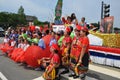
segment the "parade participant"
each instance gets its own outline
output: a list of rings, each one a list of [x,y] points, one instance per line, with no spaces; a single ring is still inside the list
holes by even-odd
[[[21,62],[21,64],[20,65],[26,65],[24,58],[25,52],[29,46],[30,46],[27,40],[24,40],[24,43],[23,43],[23,48],[18,48],[18,51],[15,52],[17,53],[17,56],[15,57],[15,62]],[[18,51],[19,51],[19,52]]]
[[[84,75],[80,78],[85,78],[85,75],[88,70],[89,62],[89,40],[87,36],[89,34],[88,29],[87,27],[81,27],[80,36],[80,44],[81,42],[80,46],[80,50],[81,48],[79,59],[76,66],[75,67],[75,72],[76,76],[74,76],[74,78],[78,78],[80,74],[82,74]]]
[[[31,32],[29,27],[26,31],[27,36],[28,35],[32,35],[32,32]]]
[[[33,33],[32,44],[32,45],[36,45],[37,46],[39,41],[37,33],[35,33],[34,35]]]
[[[50,33],[51,32],[47,29],[46,31],[45,29],[45,35],[49,35]]]
[[[71,17],[69,16],[68,15],[66,24],[71,24]]]
[[[81,21],[79,24],[80,26],[85,27],[87,26],[85,21],[85,17],[83,17],[82,16]]]
[[[17,47],[23,49],[24,47],[24,39],[19,39],[19,42]]]
[[[68,16],[65,24],[66,28],[68,26],[71,26],[71,18],[72,17]]]
[[[78,25],[78,21],[74,12],[73,14],[72,12],[71,17],[71,23],[77,25]]]
[[[65,17],[62,17],[62,24],[65,24],[66,22],[66,21]]]
[[[53,32],[50,34],[52,35],[49,45],[50,47],[54,42],[56,45],[57,41],[55,37],[57,35],[55,34],[57,33]]]
[[[10,35],[9,36],[10,40],[12,37],[15,37],[15,32],[16,31],[12,30]]]
[[[3,40],[4,45],[7,44],[9,44],[9,40],[10,40],[8,36],[9,35],[5,35],[4,42]]]
[[[72,40],[73,39],[75,34],[74,33],[73,27],[71,26],[70,25],[71,32],[70,36]]]
[[[57,43],[55,38],[55,32],[50,33],[53,35],[49,35],[49,31],[47,30],[47,35],[46,36],[42,38],[42,36],[41,36],[41,39],[39,40],[39,42],[38,42],[38,46],[40,46],[42,49],[49,49],[50,46],[55,43]],[[48,64],[48,63],[42,63],[44,59],[49,60],[50,58],[44,58],[44,57],[41,59],[38,60],[38,64],[40,64],[40,67],[37,68],[34,70],[39,71],[39,70],[44,70]],[[47,44],[44,43],[47,41]],[[41,35],[43,35],[41,34]]]
[[[38,41],[38,46],[43,49],[47,48],[46,47],[46,46],[43,39],[42,38],[42,33],[40,31],[38,34],[39,43]]]
[[[10,41],[10,45],[11,47],[15,47],[16,45],[15,37],[12,37]]]
[[[64,38],[64,33],[61,29],[60,33],[60,37],[58,41],[58,45],[61,46],[62,45],[62,41]]]
[[[35,27],[36,26],[32,25],[30,26],[29,27],[29,28],[31,32],[35,31]]]
[[[54,80],[57,76],[59,69],[58,70],[60,63],[60,58],[58,54],[59,50],[59,48],[57,44],[52,44],[52,45],[50,49],[51,53],[49,60],[47,60],[48,63],[49,61],[49,64],[46,69],[44,73],[43,72],[43,77],[47,80]],[[45,57],[43,61],[45,61],[46,63],[45,59]],[[57,78],[57,80],[58,80],[58,79]]]
[[[25,38],[24,42],[24,46],[23,50],[26,51],[26,49],[30,46],[27,40]]]
[[[10,41],[10,46],[6,47],[6,52],[7,50],[6,54],[7,52],[8,56],[12,54],[11,53],[14,49],[16,46],[16,44],[15,37],[12,37]]]
[[[5,35],[9,35],[8,36],[11,34],[11,27],[10,27],[5,31]]]
[[[18,46],[18,41],[19,35],[17,29],[15,32],[15,36],[16,46]]]
[[[60,34],[61,36],[60,31],[59,31],[57,32],[55,37],[57,41],[60,39]]]
[[[22,30],[22,34],[20,35],[24,38],[22,39],[27,39],[27,36],[29,35],[27,35],[25,30]]]
[[[7,50],[9,49],[6,48],[10,47],[10,40],[8,36],[9,35],[5,35],[5,37],[3,41],[3,44],[0,44],[0,50],[1,50],[5,53],[7,54]]]
[[[70,69],[71,75],[70,73],[69,77],[75,76],[75,71],[74,70],[75,66],[77,63],[79,58],[80,52],[80,34],[81,26],[77,25],[76,24],[75,35],[72,42],[71,46],[70,59]]]
[[[65,67],[65,70],[61,73],[64,74],[66,73],[69,72],[69,67],[68,69],[69,61],[70,48],[71,44],[72,40],[71,41],[70,35],[71,31],[69,27],[66,27],[64,34],[65,37],[63,38],[62,43],[61,49],[62,55],[61,53],[62,57],[62,65],[64,69]]]

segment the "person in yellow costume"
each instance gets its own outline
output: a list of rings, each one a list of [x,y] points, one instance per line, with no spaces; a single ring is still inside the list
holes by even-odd
[[[87,72],[89,67],[89,38],[86,36],[89,34],[88,29],[87,27],[81,27],[80,36],[80,54],[78,58],[79,58],[79,59],[74,69],[75,73],[75,76],[73,77],[74,79],[80,77],[83,79],[84,78],[85,78]],[[82,75],[82,76],[81,77],[81,75]]]
[[[54,80],[57,76],[59,69],[58,70],[60,63],[60,58],[58,54],[59,49],[57,44],[52,44],[51,49],[50,47],[51,54],[51,58],[50,63],[47,67],[44,73],[43,74],[43,78],[47,80]]]
[[[63,37],[61,48],[60,47],[61,51],[61,53],[62,59],[61,57],[62,62],[62,66],[65,70],[60,74],[64,74],[69,72],[69,67],[68,69],[69,65],[69,57],[71,44],[72,40],[70,36],[71,31],[69,27],[66,27],[64,34],[64,39]]]
[[[75,76],[75,68],[78,62],[80,54],[81,48],[80,35],[81,26],[80,25],[76,25],[75,31],[75,35],[72,42],[71,46],[70,59],[70,73],[72,73],[68,76],[70,77]]]

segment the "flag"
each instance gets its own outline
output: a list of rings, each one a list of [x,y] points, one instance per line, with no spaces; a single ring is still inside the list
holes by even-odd
[[[60,20],[62,13],[62,8],[63,0],[58,0],[55,10],[55,20]]]

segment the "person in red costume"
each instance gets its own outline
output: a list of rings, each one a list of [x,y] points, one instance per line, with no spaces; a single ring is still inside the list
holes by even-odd
[[[89,34],[88,29],[87,27],[81,27],[80,36],[80,46],[79,44],[80,48],[79,46],[80,49],[80,53],[78,61],[76,66],[75,67],[75,72],[76,76],[74,76],[74,78],[78,78],[80,76],[82,77],[80,78],[85,78],[86,74],[87,70],[88,72],[89,62],[89,38],[86,36]],[[81,75],[82,75],[83,76],[81,76]]]
[[[48,75],[51,75],[52,70],[55,69],[55,74],[56,72],[55,76],[57,76],[58,72],[59,68],[58,70],[60,63],[60,58],[58,54],[59,50],[59,48],[57,44],[52,44],[51,49],[50,47],[51,54],[49,58],[43,58],[43,62],[45,63],[49,63],[49,64],[46,69],[43,75],[43,76],[46,80],[48,77],[52,77],[50,76]]]
[[[69,16],[67,16],[67,21],[63,16],[62,19],[63,24],[71,24],[71,17]]]
[[[35,27],[36,26],[33,25],[29,26],[31,32],[35,31]]]
[[[74,68],[78,61],[81,49],[80,46],[80,34],[81,26],[80,25],[76,25],[75,34],[75,35],[72,42],[71,46],[70,59],[70,67],[71,75],[70,73],[69,77],[75,76],[75,73]],[[73,71],[73,72],[72,73],[72,71]]]
[[[53,43],[50,47],[50,51],[51,53],[49,57],[43,57],[42,59],[38,60],[38,64],[40,64],[40,69],[39,69],[40,71],[42,67],[42,70],[46,68],[50,63],[53,56],[54,56],[53,51],[54,47],[57,51],[56,50],[57,54],[58,55],[59,55],[58,52],[59,52],[59,48],[57,44]],[[57,58],[56,60],[58,60]],[[37,68],[36,69],[37,71]]]
[[[61,73],[64,74],[66,73],[69,72],[69,67],[68,69],[69,63],[69,57],[71,44],[72,40],[70,36],[71,31],[69,27],[66,27],[64,34],[65,37],[63,38],[61,47],[61,51],[62,55],[61,53],[62,59],[62,65],[64,69],[65,67],[65,70]]]
[[[62,17],[62,23],[65,24],[66,22],[66,21],[65,17]]]

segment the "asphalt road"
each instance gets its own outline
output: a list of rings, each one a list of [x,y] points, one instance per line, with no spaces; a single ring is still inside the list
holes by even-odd
[[[9,80],[32,80],[33,79],[41,76],[42,72],[38,71],[35,71],[31,69],[29,69],[23,66],[20,66],[20,64],[16,63],[9,58],[4,55],[3,54],[0,50],[0,72]],[[0,44],[3,40],[3,38],[0,38]],[[0,80],[1,80],[1,76],[0,75]]]
[[[9,58],[4,55],[3,54],[0,50],[0,72],[1,73],[7,78],[5,79],[2,78],[4,76],[1,76],[1,74],[0,75],[0,80],[32,80],[41,76],[42,74],[42,72],[33,70],[34,69],[29,69],[23,66],[21,66],[17,63],[16,63]],[[87,75],[87,80],[120,80],[120,79],[110,76],[109,76],[105,74],[99,73],[101,72],[97,72],[90,70],[89,71]],[[95,65],[98,66],[111,69],[116,70],[120,70],[120,69],[116,68],[108,67],[107,66]],[[1,37],[0,40],[1,41],[2,41]]]
[[[35,71],[31,69],[29,69],[23,66],[21,66],[13,61],[7,57],[4,56],[0,54],[0,72],[9,80],[31,80],[35,78],[40,77],[42,72],[38,71]]]

